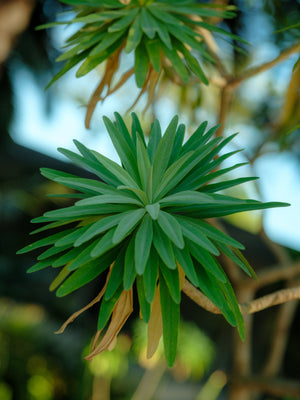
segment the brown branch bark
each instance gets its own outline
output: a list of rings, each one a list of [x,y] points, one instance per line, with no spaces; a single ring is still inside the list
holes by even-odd
[[[245,71],[241,74],[235,77],[229,82],[228,83],[232,88],[237,87],[240,83],[244,81],[275,66],[277,64],[283,61],[289,57],[291,55],[295,53],[300,52],[300,42],[299,42],[284,50],[274,59],[270,61],[255,67],[250,68]]]
[[[264,377],[258,376],[240,377],[242,376],[234,376],[231,380],[233,384],[239,385],[252,392],[266,393],[271,395],[278,396],[290,396],[297,399],[300,395],[300,384],[298,379],[297,381],[282,379],[268,379]]]
[[[245,339],[243,343],[240,339],[237,330],[234,331],[233,352],[233,361],[232,370],[234,375],[238,375],[247,376],[251,375],[252,361],[252,353],[251,349],[252,341],[252,335],[253,315],[249,314],[244,316],[245,330]],[[229,385],[229,400],[251,400],[251,393],[248,389],[230,382]],[[248,303],[252,301],[255,293],[251,288],[244,288],[238,291],[237,296],[237,300],[240,302],[246,302]]]
[[[288,302],[281,305],[278,312],[273,330],[276,334],[272,336],[270,346],[269,354],[265,362],[262,372],[263,376],[271,377],[275,377],[280,371],[280,369],[286,349],[289,336],[290,329],[297,307],[297,302]],[[294,280],[288,283],[288,287],[295,284]]]
[[[296,287],[280,290],[252,301],[241,304],[239,304],[240,309],[242,314],[252,314],[263,310],[273,306],[297,299],[300,299],[300,286]],[[182,291],[196,303],[203,308],[208,311],[215,314],[220,314],[221,312],[207,297],[192,285],[189,281],[185,280]]]
[[[255,288],[257,289],[263,286],[276,282],[276,281],[293,279],[298,275],[300,275],[300,261],[290,264],[286,264],[279,266],[277,265],[268,267],[268,268],[261,271],[258,275],[258,280],[254,280],[244,279],[239,282],[239,285]]]

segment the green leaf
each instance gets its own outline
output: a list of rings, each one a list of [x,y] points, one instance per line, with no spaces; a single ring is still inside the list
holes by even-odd
[[[168,30],[165,26],[164,24],[157,20],[157,26],[156,30],[158,35],[162,42],[163,43],[165,44],[167,48],[171,50],[173,47],[170,35]]]
[[[125,48],[125,53],[129,53],[135,49],[136,49],[142,39],[143,33],[141,25],[141,14],[138,14],[130,28],[128,34],[128,36]]]
[[[190,219],[188,219],[184,217],[180,217],[180,219],[178,215],[178,220],[181,226],[183,235],[190,240],[203,249],[207,250],[208,252],[218,256],[219,255],[219,251],[218,250],[211,241],[207,238],[206,234],[202,231],[200,226]]]
[[[143,274],[143,278],[144,288],[146,300],[150,303],[152,303],[155,294],[156,286],[158,275],[158,270],[159,260],[156,252],[152,246],[148,260]]]
[[[188,160],[193,157],[194,152],[188,152],[174,162],[166,171],[159,186],[156,191],[154,195],[154,199],[159,199],[169,192],[174,186],[174,181],[176,185],[176,183],[178,180],[178,175],[183,168],[185,167],[187,160]]]
[[[199,147],[198,146],[200,145],[198,144],[203,142],[203,136],[207,126],[208,122],[206,121],[204,121],[204,122],[200,124],[198,128],[196,129],[183,146],[182,149],[181,153],[183,154],[194,150]]]
[[[121,190],[126,190],[126,194],[128,194],[128,190],[129,191],[136,195],[137,199],[138,197],[142,203],[143,204],[147,204],[148,202],[148,198],[146,194],[143,190],[137,188],[133,188],[129,186],[123,185],[121,185],[116,189]]]
[[[190,52],[185,46],[185,45],[179,42],[177,45],[177,47],[182,53],[188,65],[188,66],[195,75],[199,77],[202,82],[206,85],[210,84],[204,73],[201,67],[199,62]]]
[[[120,182],[121,183],[128,186],[139,189],[138,185],[135,181],[129,174],[126,170],[116,163],[108,158],[97,152],[93,151],[93,153],[101,164],[113,174]]]
[[[58,257],[56,257],[56,259],[53,263],[53,267],[55,268],[60,267],[74,260],[77,256],[81,254],[81,253],[85,248],[86,247],[82,247],[78,248],[71,248],[69,251]]]
[[[146,208],[146,210],[153,220],[157,220],[159,214],[160,208],[160,204],[158,203],[153,203],[155,204],[150,204],[146,205],[145,210]]]
[[[102,300],[99,312],[97,328],[98,330],[102,330],[104,328],[108,321],[112,313],[114,308],[122,293],[123,289],[121,285],[120,285],[118,289],[114,292],[114,294],[111,298],[106,300],[104,299]]]
[[[99,42],[104,35],[105,33],[102,31],[89,36],[87,40],[83,40],[77,45],[73,47],[58,57],[55,61],[58,62],[67,60],[78,54],[82,51],[89,49],[93,46]]]
[[[125,29],[115,32],[110,32],[108,31],[98,45],[94,47],[92,51],[90,52],[90,56],[91,58],[99,54],[100,55],[105,54],[107,54],[103,52],[106,50],[115,43],[119,43],[119,39],[123,36],[125,37],[125,34],[126,30]],[[114,50],[116,50],[115,47]]]
[[[39,260],[43,260],[54,255],[56,255],[62,252],[63,252],[73,246],[70,244],[67,245],[62,247],[57,247],[53,246],[42,253],[36,258]],[[57,259],[57,256],[56,257]]]
[[[73,177],[53,177],[52,180],[70,188],[74,189],[79,190],[85,193],[94,194],[100,193],[103,194],[109,194],[114,192],[112,187],[104,183],[94,179],[89,179],[72,176]],[[43,170],[42,175],[46,176]]]
[[[105,125],[110,137],[113,144],[119,156],[123,166],[132,177],[137,181],[139,181],[139,177],[137,168],[136,163],[136,158],[133,152],[132,147],[132,143],[130,146],[131,139],[123,135],[127,135],[127,130],[123,129],[121,130],[116,128],[112,122],[108,118],[104,116],[103,118]],[[121,124],[121,118],[119,115],[117,116],[119,124]]]
[[[161,48],[159,39],[154,39],[145,41],[146,49],[150,60],[153,67],[155,71],[159,73],[161,68]]]
[[[187,248],[185,246],[184,248],[180,250],[175,246],[173,246],[174,254],[176,260],[179,265],[180,265],[188,279],[196,286],[198,286],[198,280],[197,275],[195,269],[195,267],[189,252]]]
[[[149,141],[147,148],[151,164],[152,163],[153,163],[154,156],[156,152],[158,146],[162,137],[160,124],[158,120],[156,118],[154,122],[151,126]]]
[[[146,148],[147,146],[145,140],[144,134],[139,120],[136,114],[134,112],[131,114],[132,120],[132,126],[131,130],[132,136],[132,140],[133,144],[136,144],[136,137],[139,136],[143,143]]]
[[[85,226],[78,228],[67,234],[66,230],[65,232],[65,236],[60,239],[55,243],[55,247],[64,247],[67,245],[71,245],[89,228],[89,225],[88,225],[86,226]]]
[[[73,152],[66,149],[61,148],[57,148],[59,152],[64,155],[72,161],[73,163],[90,171],[97,175],[100,179],[109,184],[116,186],[120,185],[122,182],[117,179],[111,172],[97,161],[97,162],[90,160],[79,155]]]
[[[97,240],[95,240],[88,246],[81,246],[84,248],[82,252],[73,260],[72,260],[68,266],[68,269],[71,271],[75,270],[84,265],[91,260],[96,257],[92,257],[91,255],[91,252],[97,242]]]
[[[135,206],[126,204],[98,204],[100,205],[80,206],[72,206],[50,211],[45,213],[44,216],[50,220],[57,219],[61,219],[81,217],[81,219],[86,216],[108,214],[126,211],[135,208]]]
[[[60,297],[64,296],[74,291],[83,286],[94,279],[98,276],[110,266],[115,257],[115,252],[111,252],[106,254],[102,257],[91,261],[78,269],[74,272],[72,274],[59,288],[56,293],[57,296]]]
[[[159,281],[161,278],[161,273],[164,278],[170,294],[173,300],[176,304],[180,304],[181,298],[179,279],[178,269],[172,270],[167,267],[163,262],[160,262],[159,265]]]
[[[248,276],[256,278],[256,276],[255,272],[248,262],[237,249],[233,249],[235,250],[233,251],[224,244],[219,242],[216,244],[220,251],[226,255],[228,257],[242,269]],[[238,252],[238,256],[234,253]]]
[[[126,15],[115,22],[108,28],[108,32],[116,32],[122,30],[123,30],[129,26],[132,22],[136,16],[139,10],[138,8],[134,8],[130,10],[128,10],[127,15]]]
[[[218,280],[221,282],[226,282],[227,277],[220,265],[214,257],[207,251],[205,249],[198,246],[193,242],[187,239],[186,242],[186,246],[187,244],[189,250],[192,255],[202,266],[204,268]]]
[[[173,366],[175,361],[177,349],[178,331],[179,327],[180,311],[180,305],[175,303],[170,295],[165,281],[163,277],[164,276],[160,276],[160,289],[161,309],[162,313],[163,333],[163,338],[165,355],[167,364],[170,368]]]
[[[245,178],[240,178],[219,182],[212,184],[206,185],[201,188],[201,190],[209,193],[211,192],[215,192],[230,188],[238,185],[258,179],[258,177],[243,177]]]
[[[152,16],[147,10],[147,8],[143,7],[141,9],[141,24],[143,32],[151,39],[153,39],[154,38],[157,27],[157,25],[156,21]]]
[[[49,229],[53,229],[57,227],[63,226],[69,224],[73,222],[73,220],[60,220],[62,221],[53,222],[43,226],[31,232],[30,235],[36,234]],[[32,219],[31,222],[33,223],[37,222],[35,217],[35,219]],[[38,219],[40,218],[39,216]]]
[[[245,327],[244,320],[240,311],[238,303],[235,295],[231,285],[228,279],[225,285],[224,286],[224,294],[235,316],[235,317],[237,324],[238,331],[240,336],[243,341],[245,340]]]
[[[78,54],[77,55],[72,57],[69,61],[67,61],[61,69],[52,79],[46,87],[47,90],[54,82],[55,82],[66,73],[79,63],[88,56],[89,52],[89,49],[88,49]]]
[[[161,7],[159,10],[158,7],[156,5],[152,4],[149,4],[147,8],[155,18],[161,21],[165,25],[173,25],[177,27],[179,27],[182,25],[183,25],[177,17],[175,17],[171,14],[162,10]]]
[[[116,229],[113,236],[112,241],[115,245],[121,241],[132,232],[132,231],[140,221],[144,215],[145,214],[145,210],[146,209],[142,208],[140,209],[134,210],[128,213],[124,216],[123,216]]]
[[[119,193],[115,194],[107,194],[96,196],[89,197],[78,201],[76,202],[76,206],[94,205],[101,204],[132,204],[140,206],[143,206],[143,203],[137,199],[133,197],[119,191]]]
[[[143,318],[143,320],[147,323],[149,322],[150,316],[151,307],[150,303],[146,300],[143,283],[143,279],[141,276],[137,276],[136,280],[138,297],[140,308],[141,314]]]
[[[124,213],[117,213],[119,214],[104,217],[90,225],[86,232],[85,232],[75,241],[74,245],[75,247],[79,246],[94,237],[101,234],[102,233],[115,226],[119,223],[123,216],[126,212]]]
[[[176,261],[175,261],[173,249],[171,242],[169,239],[160,228],[157,223],[153,223],[153,243],[156,250],[159,256],[170,269],[177,269]]]
[[[203,221],[198,220],[194,220],[194,223],[196,223],[202,231],[203,233],[209,237],[214,240],[216,240],[227,245],[235,247],[240,249],[244,249],[245,248],[242,244],[221,231],[208,223]]]
[[[84,158],[85,158],[93,162],[94,162],[98,163],[97,159],[93,153],[92,150],[88,149],[84,144],[75,139],[74,138],[73,142],[78,150]]]
[[[175,217],[170,214],[160,210],[159,212],[157,221],[159,225],[162,230],[169,238],[179,249],[183,249],[184,247],[184,241],[180,223],[179,223]]]
[[[117,290],[120,286],[123,288],[123,285],[121,285],[123,280],[124,272],[124,265],[125,249],[122,249],[120,253],[118,254],[111,270],[111,272],[105,292],[104,299],[106,301],[112,298]]]
[[[171,62],[172,66],[178,74],[184,83],[188,83],[189,77],[188,71],[184,63],[181,58],[178,54],[175,48],[170,49],[162,43],[161,42],[161,46],[165,55],[169,60]]]
[[[109,250],[116,246],[116,245],[117,244],[112,241],[114,233],[115,233],[116,229],[117,228],[112,228],[101,238],[100,238],[98,242],[94,248],[91,252],[91,256],[93,257],[97,257],[101,255],[106,253]]]
[[[31,244],[30,244],[23,248],[18,251],[17,250],[17,254],[22,254],[36,249],[42,247],[54,244],[57,241],[65,236],[65,235],[74,231],[74,228],[73,228],[66,231],[59,232],[55,234],[49,236],[45,238],[39,240]]]
[[[190,190],[186,190],[188,191],[183,191],[176,193],[170,195],[161,199],[160,203],[162,207],[170,206],[183,205],[196,204],[200,204],[215,203],[214,198],[210,195],[203,193]]]
[[[135,243],[134,258],[135,269],[138,275],[142,275],[144,272],[149,255],[151,247],[153,235],[152,221],[148,213],[143,218],[143,219],[137,231],[135,239]]]
[[[87,57],[85,61],[83,62],[79,68],[76,73],[76,77],[78,78],[83,76],[94,69],[104,61],[120,47],[125,39],[126,38],[122,36],[114,42],[111,46],[106,48],[103,51],[96,54],[92,56]]]
[[[185,45],[187,45],[193,49],[201,53],[202,53],[206,50],[204,50],[203,40],[200,35],[195,31],[191,31],[189,30],[190,28],[186,26],[184,27],[176,27],[170,24],[169,28],[169,32],[173,35],[175,39],[173,39],[173,45],[185,56],[184,52],[189,54],[190,56],[190,52],[186,49]],[[196,39],[197,36],[198,38],[200,36],[201,40],[201,42]],[[185,31],[188,29],[187,33]]]
[[[138,88],[142,88],[144,84],[148,72],[149,66],[149,60],[148,55],[143,43],[141,43],[136,47],[135,52],[135,61],[134,68],[136,84],[137,84]]]
[[[135,153],[136,155],[135,141],[129,132],[125,123],[123,119],[119,113],[118,112],[114,112],[114,115],[116,119],[115,124],[117,130],[125,140],[130,148],[134,156],[134,163],[135,161]],[[119,135],[116,139],[120,139]]]
[[[197,285],[200,289],[221,311],[228,323],[233,326],[237,325],[236,319],[233,312],[232,312],[231,308],[228,304],[223,292],[224,290],[223,284],[215,280],[214,276],[213,276],[203,269],[200,265],[196,265],[196,271],[198,278],[198,285]]]
[[[68,266],[66,265],[60,272],[57,276],[52,282],[49,288],[49,292],[50,290],[51,292],[57,289],[68,276],[70,275],[71,271],[68,270]]]
[[[186,215],[193,217],[195,216],[198,218],[213,218],[220,217],[244,211],[258,210],[275,207],[284,207],[290,205],[286,203],[269,202],[271,203],[261,203],[257,201],[253,200],[240,200],[240,204],[234,203],[231,205],[223,205],[220,201],[219,205],[216,201],[216,205],[205,205],[205,207],[194,206],[190,210],[186,210]],[[180,208],[173,208],[174,212],[184,212],[184,207]]]
[[[136,273],[134,259],[135,236],[136,235],[133,235],[127,247],[125,256],[124,267],[124,276],[123,280],[124,284],[124,289],[128,291],[132,286],[136,277]]]
[[[52,257],[44,260],[40,261],[39,262],[35,264],[26,271],[28,273],[32,273],[41,270],[50,266],[52,266],[53,262],[55,261],[56,257]]]
[[[155,192],[160,183],[167,168],[172,150],[173,145],[176,133],[176,129],[178,124],[178,116],[175,116],[171,121],[166,130],[163,136],[159,142],[154,155],[153,162],[153,192]]]
[[[194,177],[191,176],[191,188],[194,188],[194,190],[202,190],[202,186],[206,184],[206,183],[235,169],[248,164],[247,162],[243,163],[236,164],[232,166],[227,168],[219,169],[215,170],[214,166],[215,164],[215,160],[206,165],[206,167],[201,170],[201,172],[197,171],[198,173],[196,177],[196,173],[193,173]],[[210,173],[209,174],[210,171],[214,171]]]
[[[229,32],[225,30],[214,25],[199,21],[194,20],[190,20],[192,23],[202,27],[203,28],[208,30],[211,32],[216,32],[229,37],[234,40],[238,41],[247,45],[249,45],[249,43],[240,37]]]
[[[141,182],[141,186],[144,191],[147,189],[147,185],[151,168],[150,161],[146,148],[139,136],[138,135],[136,139],[137,157],[137,162],[139,174]]]
[[[203,160],[207,154],[209,154],[216,144],[220,139],[216,138],[205,146],[203,146],[195,151],[193,153],[186,161],[182,166],[175,177],[172,180],[172,188],[178,192],[188,189],[190,189],[190,179],[189,175],[198,164],[203,165]]]
[[[175,162],[178,160],[182,147],[182,145],[184,140],[185,132],[186,128],[184,124],[180,124],[178,127],[176,132],[172,150],[171,155],[169,161],[168,167],[169,167]]]

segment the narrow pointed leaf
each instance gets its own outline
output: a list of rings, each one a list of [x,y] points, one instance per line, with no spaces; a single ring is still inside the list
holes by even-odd
[[[155,294],[156,286],[158,275],[158,268],[159,260],[156,252],[154,248],[152,246],[150,253],[145,269],[143,276],[144,288],[146,300],[150,303],[152,303]]]
[[[105,301],[111,299],[114,295],[117,290],[120,286],[123,288],[122,281],[123,281],[124,271],[124,262],[125,252],[123,249],[117,256],[115,261],[112,267],[110,275],[105,292],[105,294],[103,298]]]
[[[178,333],[179,326],[180,310],[179,305],[174,302],[170,294],[163,276],[160,276],[160,295],[162,316],[163,330],[163,338],[165,354],[167,364],[170,368],[173,366],[175,361],[177,349]]]
[[[139,208],[141,209],[134,210],[128,213],[124,216],[123,217],[119,223],[114,233],[112,240],[114,244],[116,244],[123,240],[135,227],[140,221],[145,213],[145,209],[143,208]]]
[[[172,245],[170,240],[164,233],[160,228],[157,223],[153,223],[153,243],[156,250],[160,257],[168,267],[168,268],[176,270],[177,268]]]
[[[124,274],[123,281],[124,289],[128,291],[132,286],[136,277],[136,272],[135,267],[134,256],[135,240],[135,236],[133,236],[130,241],[127,247],[125,256],[124,267]]]
[[[149,255],[151,247],[153,234],[152,221],[148,213],[143,218],[143,219],[138,229],[136,234],[135,241],[134,262],[136,271],[138,275],[142,275],[144,272]]]
[[[147,323],[149,322],[150,316],[151,307],[150,303],[146,300],[143,283],[143,279],[141,276],[137,276],[136,280],[137,286],[138,297],[140,308],[141,314],[143,318],[143,320]]]
[[[104,271],[108,268],[114,259],[115,255],[113,252],[111,252],[98,259],[90,261],[90,262],[76,270],[60,287],[55,294],[59,297],[64,296],[74,291],[83,286],[94,279],[98,276]]]
[[[178,248],[183,249],[184,245],[184,241],[181,226],[177,219],[170,214],[160,210],[159,212],[157,221],[161,229]]]
[[[97,328],[99,331],[103,329],[107,323],[112,313],[114,308],[122,293],[123,289],[121,285],[120,285],[114,293],[114,295],[108,299],[107,300],[103,299],[101,303],[99,312]]]

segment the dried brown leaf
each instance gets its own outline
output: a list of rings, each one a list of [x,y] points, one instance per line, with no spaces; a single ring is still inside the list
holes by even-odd
[[[94,349],[86,358],[87,360],[91,360],[97,355],[101,353],[106,350],[111,350],[114,346],[116,338],[118,334],[129,317],[133,310],[133,292],[132,288],[128,291],[123,291],[119,299],[116,304],[112,314],[111,322],[105,334],[98,345]]]

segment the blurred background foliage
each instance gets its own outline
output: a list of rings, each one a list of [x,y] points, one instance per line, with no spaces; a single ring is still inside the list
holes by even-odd
[[[39,167],[49,167],[77,173],[76,168],[24,145],[25,140],[20,139],[21,132],[16,132],[14,122],[18,108],[17,101],[19,91],[26,100],[26,83],[15,77],[26,70],[43,97],[42,111],[50,118],[62,97],[73,101],[75,113],[83,114],[78,107],[86,104],[90,91],[75,83],[58,84],[45,93],[44,88],[58,69],[55,60],[60,54],[57,36],[50,30],[37,32],[34,28],[38,25],[53,21],[56,14],[67,8],[55,0],[0,0],[0,221],[0,400],[53,400],[162,399],[183,399],[211,400],[228,398],[227,381],[232,362],[232,329],[218,316],[210,315],[185,297],[182,311],[187,322],[183,321],[177,363],[171,371],[167,369],[159,351],[153,360],[145,360],[145,330],[135,313],[127,325],[128,331],[121,334],[114,352],[103,354],[91,363],[84,362],[83,357],[88,351],[98,309],[94,307],[72,324],[62,336],[52,334],[74,310],[80,308],[99,292],[95,283],[61,301],[48,291],[48,283],[52,281],[51,271],[45,270],[27,277],[26,270],[35,263],[33,254],[15,257],[15,251],[24,246],[30,229],[29,220],[58,205],[54,200],[45,197],[45,193],[61,192],[61,188],[50,187],[39,174]],[[235,92],[225,128],[238,127],[247,158],[254,161],[267,153],[282,153],[295,160],[296,173],[299,177],[300,149],[299,121],[300,115],[300,68],[293,69],[298,57],[295,53],[288,64],[277,66],[244,82]],[[237,76],[246,68],[274,57],[300,39],[300,30],[296,28],[275,32],[298,23],[300,2],[293,0],[238,0],[230,2],[240,10],[236,18],[222,23],[223,27],[252,43],[242,53],[223,42],[219,42],[225,66]],[[218,85],[175,85],[164,79],[156,96],[156,101],[145,118],[145,124],[155,115],[162,116],[165,110],[179,112],[192,129],[203,119],[215,122],[219,110],[220,92]],[[226,228],[247,246],[246,254],[256,271],[279,262],[269,244],[256,234],[261,228],[261,215],[256,222],[248,216],[227,222]],[[253,366],[258,372],[267,351],[266,346],[272,336],[276,317],[274,308],[256,316],[254,323]],[[291,323],[286,351],[279,369],[280,376],[300,381],[299,307]],[[127,109],[126,95],[134,96],[134,83],[130,80],[126,89],[115,94],[115,101],[121,109]],[[256,398],[260,400],[282,399],[289,400],[300,398],[295,396],[269,395],[262,391]],[[260,295],[284,287],[280,280],[259,291]],[[14,4],[14,14],[21,18],[15,24],[7,16],[7,8]],[[289,259],[298,260],[298,250],[286,249]],[[216,72],[207,66],[207,74],[214,79]],[[247,231],[230,224],[237,223],[242,228],[253,226]],[[99,104],[97,113],[101,116],[104,112]],[[91,138],[99,135],[92,127]],[[40,142],[46,140],[41,131]],[[115,107],[108,103],[112,114]],[[101,119],[95,116],[95,125]],[[59,146],[53,139],[53,147]],[[258,190],[252,187],[244,190]],[[20,145],[14,139],[19,138]],[[277,200],[290,201],[285,198]]]

